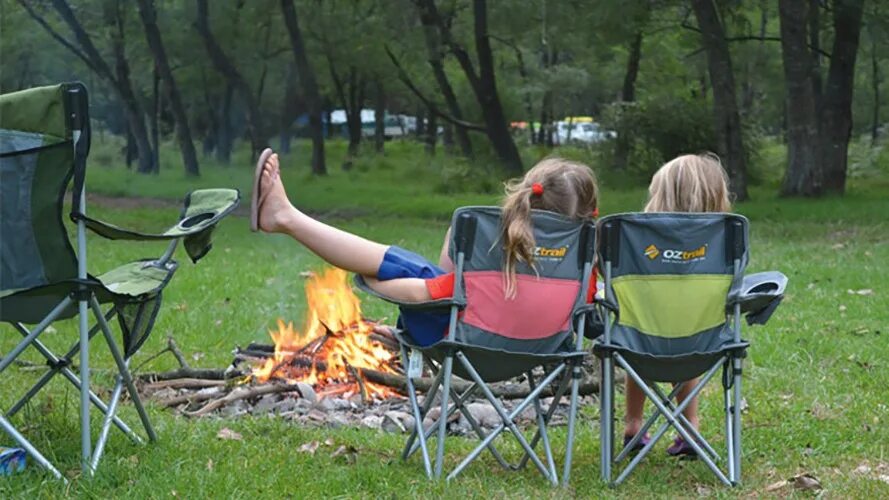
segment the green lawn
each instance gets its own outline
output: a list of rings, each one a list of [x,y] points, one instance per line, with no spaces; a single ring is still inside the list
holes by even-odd
[[[889,463],[889,362],[889,264],[889,189],[885,180],[854,181],[847,197],[822,200],[778,200],[769,189],[754,189],[754,200],[737,207],[752,223],[752,270],[780,269],[792,280],[784,303],[767,327],[747,328],[745,336],[753,343],[745,369],[744,482],[738,491],[722,487],[701,462],[671,461],[659,448],[621,488],[609,491],[599,479],[596,407],[582,408],[570,496],[630,496],[763,495],[768,485],[803,472],[818,477],[830,497],[889,497],[889,483],[853,472],[861,463]],[[534,469],[505,473],[486,455],[454,482],[426,482],[418,459],[400,461],[401,436],[361,429],[305,429],[274,418],[185,419],[153,405],[150,409],[161,441],[140,448],[114,432],[96,478],[78,478],[77,391],[58,380],[14,420],[58,464],[76,478],[67,488],[36,467],[0,483],[1,497],[179,497],[183,498],[322,497],[563,497],[566,491],[549,487]],[[321,267],[321,261],[285,237],[251,235],[244,217],[231,217],[220,226],[213,251],[196,266],[180,255],[181,267],[165,294],[165,305],[152,336],[134,360],[134,366],[164,347],[165,335],[172,334],[196,367],[222,367],[229,363],[233,346],[264,340],[277,317],[300,323],[304,313],[302,271]],[[322,214],[343,227],[374,239],[405,246],[432,258],[437,253],[450,211],[459,204],[496,203],[496,195],[481,193],[454,195],[443,192],[439,164],[427,165],[420,153],[395,151],[385,157],[362,160],[351,174],[342,173],[332,159],[329,179],[310,179],[297,155],[285,159],[285,181],[298,205]],[[193,184],[172,170],[148,179],[115,167],[92,167],[89,186],[102,194],[177,198],[196,185],[231,185],[242,188],[246,205],[251,167],[245,157],[235,167],[207,167],[203,180]],[[93,237],[89,249],[92,272],[100,272],[129,259],[158,255],[164,246],[110,242]],[[119,224],[147,229],[163,227],[176,219],[178,208],[120,208],[92,205],[91,213]],[[602,189],[602,213],[639,209],[644,200],[645,189],[609,190],[607,182]],[[13,365],[0,392],[0,401],[8,406],[39,374]],[[702,400],[704,435],[721,432],[721,396],[713,385]],[[109,356],[95,343],[92,362],[101,370],[94,383],[106,393],[111,385]],[[47,344],[60,349],[75,339],[72,320],[46,335]],[[364,303],[368,317],[394,317],[394,308],[369,298]],[[296,451],[302,443],[330,438],[335,444],[311,455]],[[447,454],[452,467],[473,443],[456,439]],[[330,454],[342,443],[358,449],[355,464]],[[215,435],[224,426],[243,434],[244,441],[219,440]],[[175,367],[171,357],[160,357],[145,369],[162,370]],[[9,350],[18,336],[6,326],[0,350]],[[122,414],[135,424],[135,411],[126,403]],[[564,442],[564,428],[554,432],[557,450]],[[873,289],[872,295],[849,294],[847,290]]]

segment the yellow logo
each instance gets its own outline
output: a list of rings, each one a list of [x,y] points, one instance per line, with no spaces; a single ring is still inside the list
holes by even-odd
[[[534,253],[535,257],[563,258],[566,256],[568,249],[566,245],[562,247],[555,248],[539,247],[535,247]]]
[[[707,244],[696,249],[690,250],[675,250],[671,249],[661,250],[657,248],[654,244],[652,244],[645,248],[644,253],[650,260],[655,260],[658,256],[662,256],[664,260],[679,261],[690,261],[705,258],[707,250]]]
[[[651,244],[645,249],[644,253],[649,259],[653,260],[659,256],[660,252],[655,245]]]

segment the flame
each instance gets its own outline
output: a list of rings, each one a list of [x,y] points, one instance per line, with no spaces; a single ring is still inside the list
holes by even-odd
[[[347,273],[341,269],[329,268],[320,274],[316,274],[309,279],[305,288],[309,313],[303,331],[295,330],[292,322],[277,321],[277,330],[269,332],[275,347],[274,354],[253,370],[252,374],[259,382],[265,382],[273,378],[283,379],[291,382],[300,381],[314,385],[319,395],[348,392],[358,393],[363,387],[368,396],[387,396],[396,394],[387,387],[364,381],[360,369],[371,369],[383,372],[396,373],[392,366],[394,355],[380,343],[370,338],[374,326],[362,318],[359,298],[355,296],[347,282]],[[356,377],[362,378],[360,384]]]

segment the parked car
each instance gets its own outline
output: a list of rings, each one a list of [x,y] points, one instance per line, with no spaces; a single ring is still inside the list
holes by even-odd
[[[559,144],[566,145],[572,143],[577,143],[592,144],[616,138],[616,132],[602,129],[598,123],[592,122],[570,123],[566,121],[561,121],[556,123],[556,139]]]

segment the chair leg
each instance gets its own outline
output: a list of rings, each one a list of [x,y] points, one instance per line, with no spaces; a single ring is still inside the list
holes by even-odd
[[[566,445],[566,453],[562,481],[562,486],[568,487],[573,455],[573,445],[575,434],[575,428],[579,391],[579,383],[582,375],[579,363],[572,368],[571,379],[571,393],[568,420],[568,425]],[[559,403],[560,397],[554,397],[552,405],[554,407]],[[551,406],[550,410],[554,409]]]
[[[422,426],[422,420],[431,408],[435,397],[441,384],[441,379],[443,375],[443,369],[436,372],[429,390],[426,395],[423,405],[419,412],[420,419],[416,420],[420,426],[416,428],[409,437],[402,453],[402,459],[407,460],[418,449],[420,445],[414,443],[420,433],[423,433],[424,439],[428,439],[430,435]],[[414,401],[416,401],[416,392],[414,392]],[[412,381],[409,382],[413,385]],[[418,433],[417,429],[420,429]]]
[[[553,397],[553,403],[545,414],[544,421],[548,424],[556,410],[558,403],[565,394],[568,388],[570,379],[568,378],[563,378],[562,382],[559,384]],[[526,466],[530,457],[526,452],[518,465],[513,468],[515,470],[521,470]],[[541,438],[540,431],[538,430],[530,443],[531,449],[536,449],[537,444]]]
[[[409,450],[411,445],[410,439],[418,437],[420,441],[420,447],[422,451],[424,466],[427,477],[431,480],[433,473],[426,442],[423,424],[423,417],[418,404],[415,389],[412,378],[406,375],[406,380],[409,399],[415,423],[413,432],[406,447],[402,455],[403,459],[407,459]],[[401,347],[402,361],[406,366],[408,358],[406,349],[403,345]]]
[[[103,424],[92,457],[91,468],[95,470],[104,451],[104,447],[107,441],[110,425],[116,413],[123,387],[123,383],[122,379],[119,375],[108,406],[108,412],[103,420]]]
[[[452,373],[453,358],[453,354],[449,354],[444,360],[443,365],[443,372],[441,399],[441,408],[438,429],[438,438],[434,476],[439,479],[442,473],[445,443],[448,415],[448,401],[450,394],[450,385]]]
[[[35,447],[16,430],[6,418],[0,415],[0,426],[40,465],[51,472],[57,479],[62,479],[67,485],[67,481],[62,475]]]
[[[0,360],[0,372],[3,372],[21,353],[29,345],[68,307],[73,302],[69,297],[65,297],[27,336]]]
[[[79,310],[79,327],[80,367],[80,413],[81,435],[81,452],[82,470],[85,475],[91,476],[95,473],[91,466],[91,453],[92,449],[90,423],[90,400],[89,349],[88,306],[86,300],[79,300],[78,304]],[[97,317],[104,319],[101,311],[97,309]],[[94,302],[94,297],[90,296]]]
[[[733,389],[734,393],[732,409],[733,423],[732,427],[733,433],[732,438],[734,443],[733,447],[734,455],[734,484],[740,484],[741,480],[741,406],[742,360],[737,357],[732,358],[733,368]]]
[[[708,454],[714,462],[720,461],[720,456],[709,443],[691,423],[684,415],[681,411],[677,411],[677,405],[673,404],[672,397],[665,395],[661,389],[656,385],[652,385],[651,388],[661,399],[665,407],[669,409],[680,423],[686,430],[700,445]]]
[[[148,436],[149,440],[153,442],[157,440],[157,436],[154,430],[139,396],[126,363],[119,350],[108,325],[104,318],[97,300],[93,297],[90,302],[95,318],[99,322],[107,344],[121,376]]]
[[[540,435],[543,442],[544,451],[550,471],[551,477],[558,477],[548,436],[546,430],[547,421],[544,418],[544,413],[540,404],[539,397],[535,397],[533,402],[538,426],[538,435]],[[529,384],[529,388],[533,391],[535,388],[533,373],[528,370],[527,375]],[[535,449],[532,444],[531,449]]]
[[[731,387],[726,385],[724,388],[724,403],[725,433],[727,460],[729,475],[729,479],[734,483],[738,482],[735,476],[735,464],[733,418],[733,407],[731,399]]]
[[[602,359],[602,365],[600,382],[600,470],[603,481],[610,484],[612,475],[613,451],[611,440],[613,436],[613,425],[614,425],[612,413],[613,407],[612,397],[613,393],[612,389],[614,373],[613,359],[611,353],[605,353]]]

